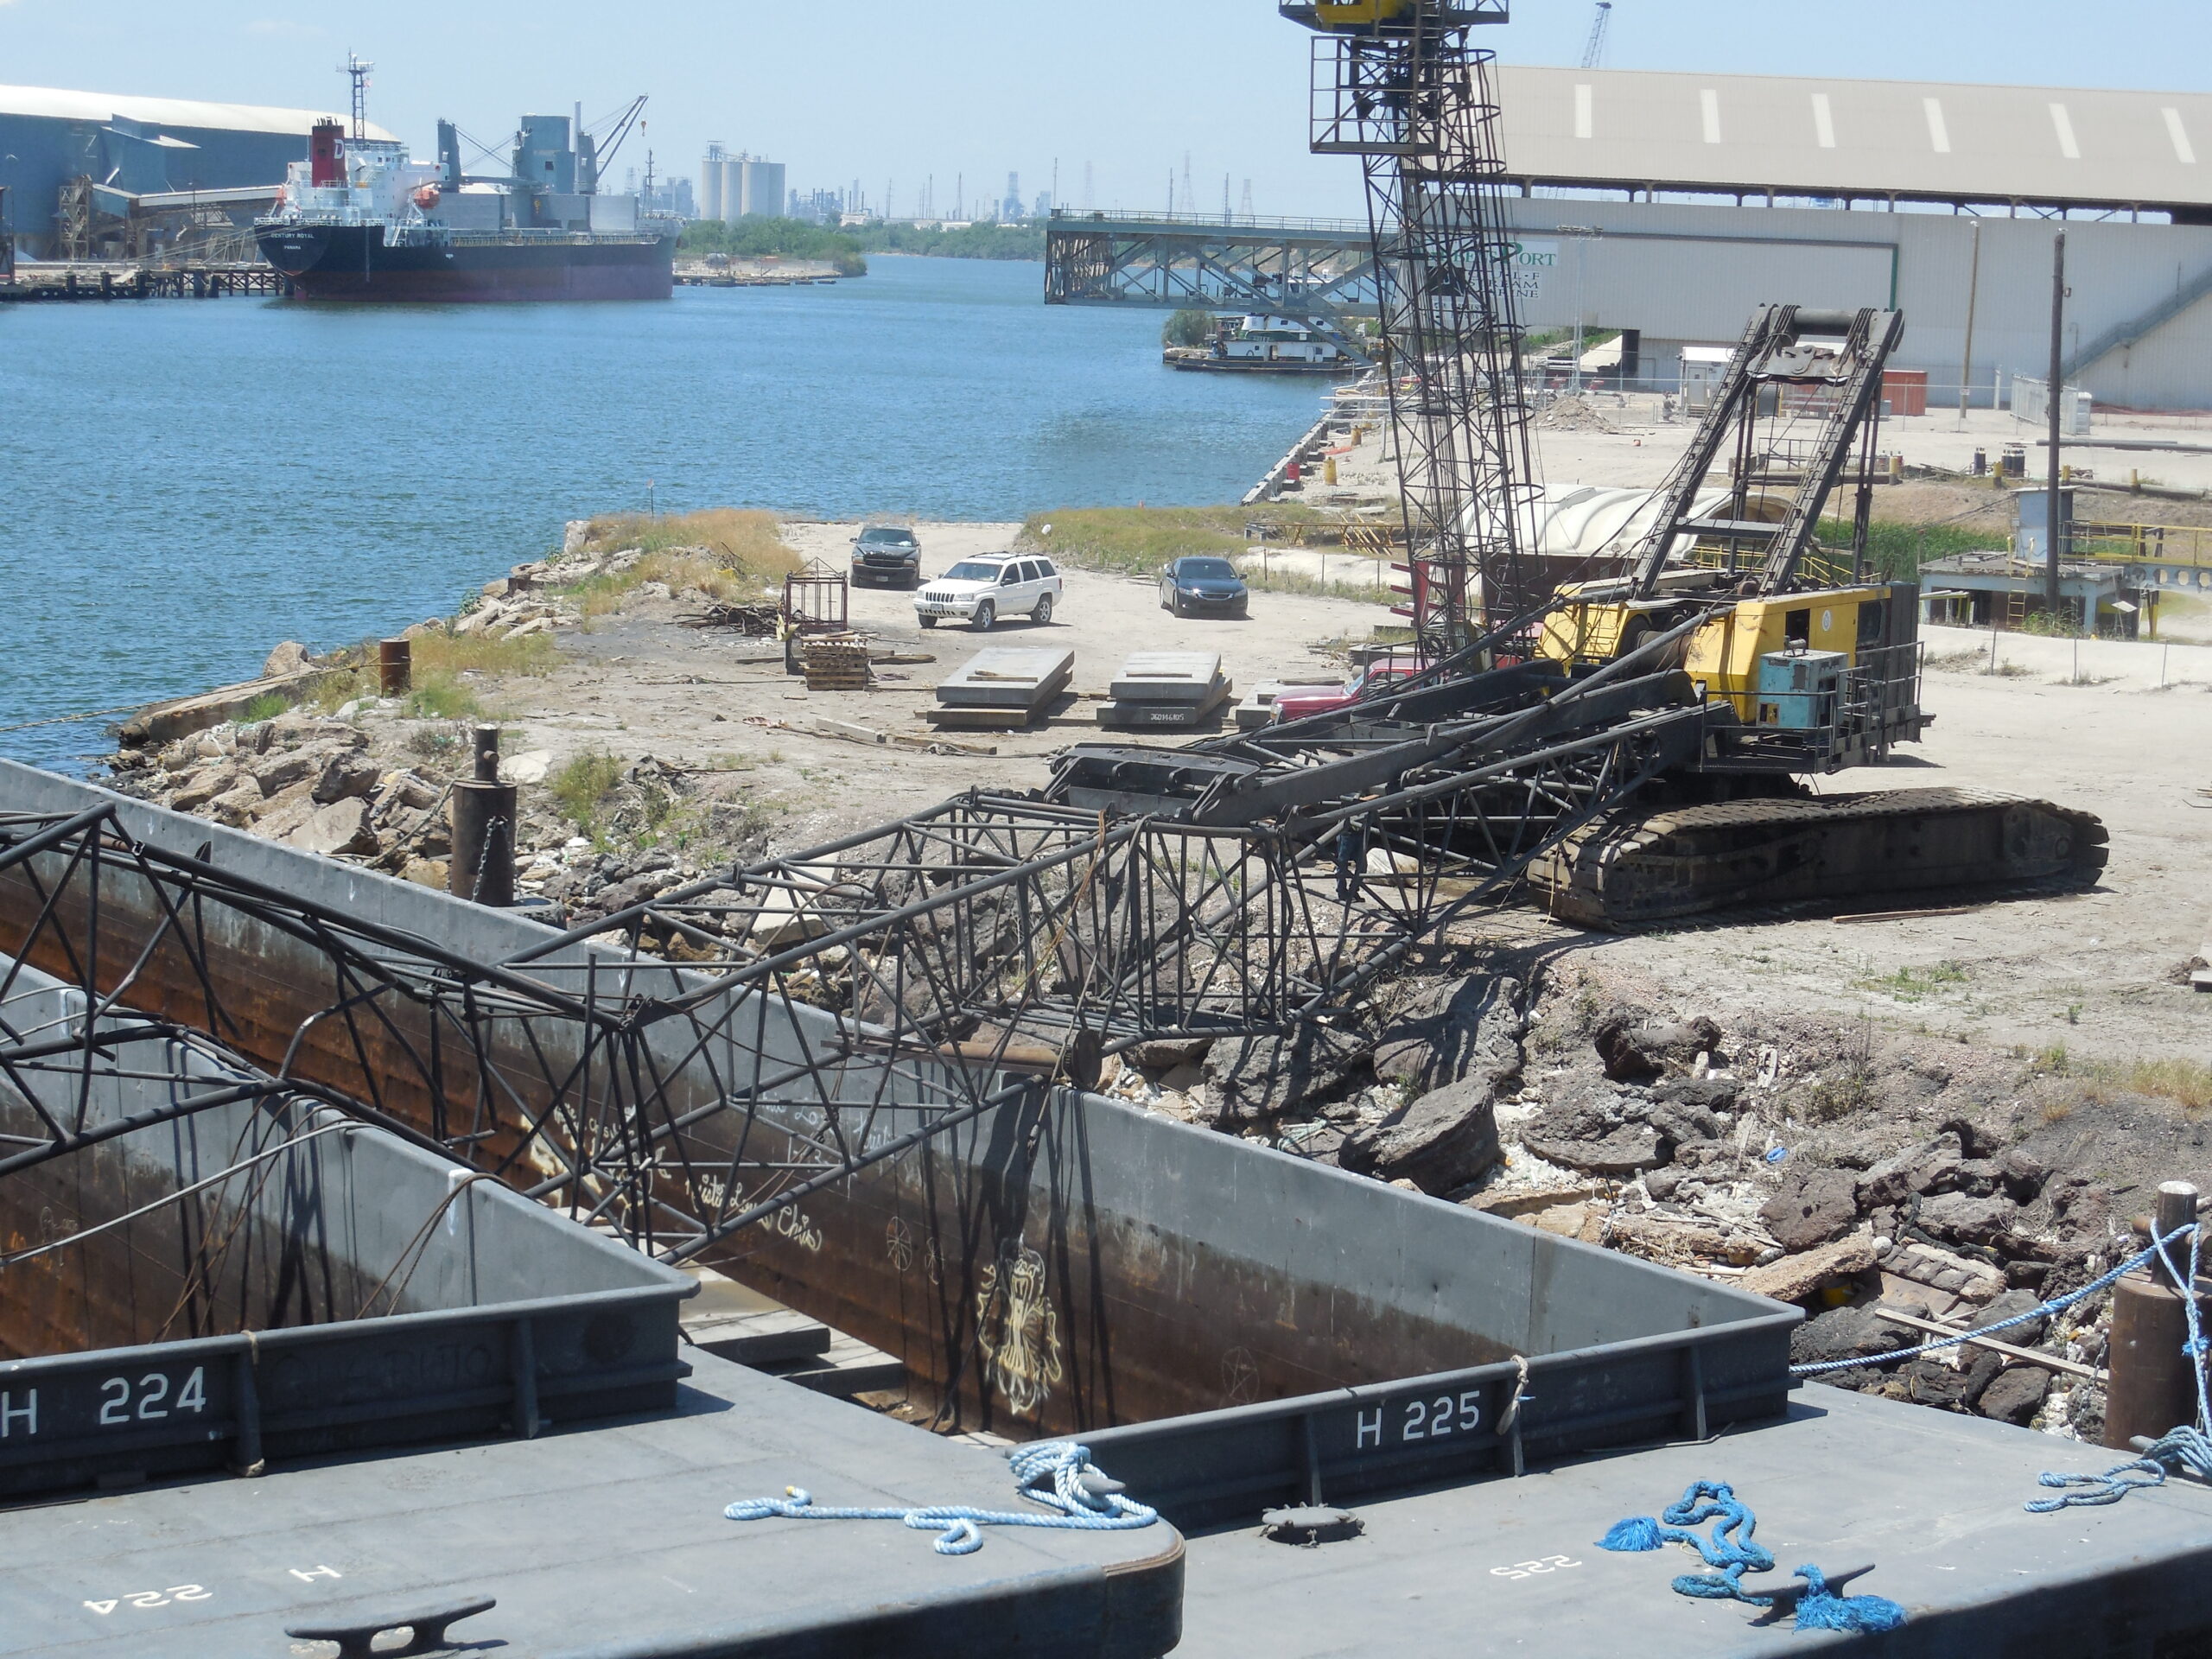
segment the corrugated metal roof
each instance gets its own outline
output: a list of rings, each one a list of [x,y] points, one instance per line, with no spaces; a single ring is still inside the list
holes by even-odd
[[[1508,170],[1516,181],[1672,190],[1764,191],[1795,196],[1896,196],[1907,200],[2188,207],[2212,207],[2212,94],[1507,66],[1498,71]]]
[[[135,97],[60,89],[0,85],[0,114],[103,123],[117,118],[167,129],[188,128],[306,135],[316,121],[343,118],[330,111],[311,111],[180,99]],[[371,138],[390,140],[394,135],[370,123],[365,130]]]

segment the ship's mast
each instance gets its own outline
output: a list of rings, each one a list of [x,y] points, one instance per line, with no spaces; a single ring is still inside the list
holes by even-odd
[[[349,52],[347,63],[340,70],[351,79],[351,137],[355,142],[365,139],[365,90],[373,64],[359,59],[358,55]]]

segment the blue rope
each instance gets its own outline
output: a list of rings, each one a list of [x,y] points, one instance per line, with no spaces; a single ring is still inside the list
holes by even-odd
[[[1668,1542],[1690,1545],[1715,1572],[1678,1575],[1670,1586],[1678,1594],[1701,1599],[1732,1599],[1764,1609],[1774,1605],[1774,1595],[1747,1592],[1741,1581],[1746,1573],[1773,1571],[1774,1556],[1753,1539],[1758,1518],[1726,1484],[1700,1480],[1690,1485],[1681,1500],[1663,1511],[1663,1525],[1648,1517],[1629,1517],[1612,1525],[1598,1547],[1618,1553],[1656,1550]],[[1904,1624],[1906,1611],[1898,1604],[1878,1596],[1845,1597],[1833,1592],[1818,1567],[1807,1565],[1794,1571],[1807,1586],[1796,1600],[1796,1628],[1878,1633]],[[1713,1522],[1709,1535],[1689,1530]]]
[[[2102,1506],[2118,1503],[2133,1491],[2162,1485],[2172,1471],[2186,1467],[2202,1478],[2212,1480],[2212,1409],[2202,1359],[2209,1347],[2203,1334],[2194,1286],[2200,1264],[2201,1233],[2191,1225],[2189,1273],[2183,1277],[2164,1248],[2175,1235],[2156,1241],[2147,1255],[2155,1254],[2181,1290],[2189,1334],[2182,1352],[2198,1363],[2192,1366],[2197,1401],[2196,1424],[2177,1427],[2153,1442],[2142,1458],[2120,1464],[2101,1473],[2041,1472],[2037,1484],[2063,1491],[2060,1497],[2029,1501],[2024,1507],[2031,1513],[2049,1513],[2073,1507]]]
[[[1810,1376],[1834,1371],[1874,1366],[1925,1355],[2066,1311],[2116,1282],[2119,1279],[2158,1257],[2163,1259],[2164,1246],[2192,1229],[2179,1229],[2087,1285],[2063,1297],[2045,1300],[2025,1313],[1967,1332],[1913,1346],[1865,1357],[1789,1367],[1791,1376]]]
[[[1084,1476],[1099,1476],[1085,1446],[1070,1442],[1040,1442],[1014,1450],[1008,1460],[1021,1496],[1059,1512],[1052,1515],[992,1510],[968,1506],[817,1507],[804,1488],[786,1487],[786,1497],[740,1500],[727,1506],[726,1518],[742,1521],[772,1517],[837,1520],[897,1520],[917,1530],[942,1530],[931,1548],[947,1556],[969,1554],[982,1548],[982,1526],[991,1525],[1092,1531],[1123,1530],[1150,1526],[1158,1520],[1156,1510],[1116,1493],[1095,1495],[1083,1484]],[[1049,1477],[1050,1489],[1038,1489]]]

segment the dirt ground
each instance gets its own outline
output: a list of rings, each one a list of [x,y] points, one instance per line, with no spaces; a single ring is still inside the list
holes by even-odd
[[[2089,893],[1981,904],[1960,913],[1858,922],[1822,916],[1725,918],[1671,930],[1606,938],[1556,926],[1527,909],[1494,918],[1484,931],[1560,958],[1587,957],[1644,984],[1656,1005],[1686,1015],[1813,1016],[2037,1054],[2063,1045],[2070,1055],[2123,1061],[2160,1055],[2212,1062],[2212,1001],[2174,979],[2212,931],[2212,649],[2084,641],[2076,684],[2073,641],[2004,635],[1995,676],[1988,673],[1988,634],[1932,629],[1922,701],[1936,717],[1924,741],[1890,767],[1839,774],[1821,783],[1823,794],[1947,784],[2008,791],[2098,812],[2111,838],[2103,880]]]
[[[1175,618],[1159,607],[1151,581],[1064,569],[1065,594],[1049,626],[1011,618],[984,635],[960,626],[919,627],[909,591],[859,587],[850,592],[850,620],[892,652],[934,655],[934,663],[879,666],[878,683],[866,691],[812,692],[783,671],[779,646],[730,632],[687,630],[676,619],[702,609],[695,599],[629,596],[619,613],[558,636],[563,664],[549,677],[512,680],[489,695],[511,714],[516,748],[549,752],[555,770],[576,754],[602,749],[629,759],[647,753],[702,778],[721,777],[715,791],[772,814],[775,848],[793,850],[934,804],[972,786],[1022,791],[1047,780],[1047,756],[1077,741],[1116,736],[1096,724],[1096,700],[1130,652],[1166,649],[1217,651],[1239,696],[1261,679],[1334,680],[1344,672],[1344,658],[1322,649],[1328,641],[1364,640],[1391,615],[1382,606],[1284,594],[1255,594],[1249,620]],[[997,646],[1071,648],[1077,653],[1074,683],[1045,722],[1024,732],[951,734],[959,743],[995,748],[995,756],[862,746],[802,729],[818,716],[922,738],[935,734],[922,716],[937,683],[982,649]],[[963,556],[1007,550],[1018,527],[1009,524],[920,524],[925,573],[938,574]],[[855,525],[793,522],[783,532],[794,550],[842,566]]]
[[[1955,410],[1883,421],[1880,448],[1904,455],[1909,477],[1902,486],[1880,485],[1873,496],[1877,518],[1919,524],[1954,522],[1977,529],[2011,530],[2009,496],[1986,483],[1913,476],[1916,470],[1966,475],[1978,449],[1993,464],[2006,444],[2024,444],[2031,476],[2043,474],[2039,433],[2002,410],[1976,410],[1961,425]],[[1662,419],[1663,400],[1656,396],[1592,393],[1583,409],[1549,425],[1540,415],[1534,430],[1537,478],[1557,488],[1587,486],[1656,487],[1664,480],[1688,447],[1694,425],[1682,416]],[[2081,487],[2094,493],[2076,511],[2103,522],[2212,524],[2212,454],[2069,447],[2064,453]],[[1378,427],[1337,456],[1338,485],[1310,484],[1296,499],[1317,506],[1352,506],[1395,501],[1395,470]],[[2212,447],[2212,425],[2204,416],[2102,413],[2093,421],[2092,437]]]
[[[1929,632],[1923,703],[1936,716],[1926,740],[1891,767],[1822,779],[1824,792],[1955,784],[2012,791],[2100,812],[2110,833],[2110,863],[2094,893],[1983,904],[1961,913],[1856,923],[1804,916],[1738,918],[1619,938],[1575,933],[1522,909],[1492,916],[1460,937],[1598,961],[1648,986],[1656,1004],[1689,1014],[1715,1007],[1877,1023],[2001,1048],[2125,1058],[2157,1052],[2212,1060],[2212,1004],[2172,980],[2212,926],[2212,648],[2003,636],[1991,674],[1988,635],[1937,629]],[[588,631],[562,631],[556,672],[486,689],[511,717],[512,749],[549,753],[552,770],[586,752],[652,757],[717,798],[747,808],[779,852],[799,849],[979,785],[1017,791],[1042,785],[1055,751],[1099,735],[1093,700],[1071,694],[1041,727],[1020,733],[959,734],[995,755],[862,746],[804,729],[820,715],[884,732],[929,735],[922,714],[935,683],[984,645],[1064,645],[1077,653],[1074,693],[1101,691],[1128,651],[1173,646],[1218,651],[1240,689],[1264,677],[1332,678],[1344,664],[1329,648],[1391,620],[1383,607],[1338,598],[1257,593],[1249,620],[1175,619],[1159,609],[1149,582],[1068,570],[1065,601],[1047,627],[1013,620],[982,636],[962,628],[919,629],[906,591],[855,589],[851,618],[892,652],[934,654],[934,663],[881,666],[869,691],[810,692],[784,671],[773,643],[677,626],[696,601],[635,594]],[[923,524],[925,570],[1010,545],[1012,524]],[[851,525],[797,523],[785,535],[803,555],[842,555]]]

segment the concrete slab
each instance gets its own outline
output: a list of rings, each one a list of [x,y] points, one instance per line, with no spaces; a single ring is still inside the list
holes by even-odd
[[[1197,725],[1216,712],[1230,697],[1234,688],[1227,681],[1217,680],[1202,689],[1205,695],[1197,701],[1117,698],[1097,705],[1096,720],[1101,726],[1123,728],[1185,728]]]
[[[1217,652],[1139,652],[1127,658],[1109,688],[1116,700],[1197,702],[1205,701],[1222,677],[1221,656]]]
[[[1827,1649],[1831,1638],[1753,1624],[1757,1609],[1674,1594],[1671,1578],[1701,1568],[1687,1549],[1612,1554],[1593,1546],[1617,1519],[1656,1515],[1700,1478],[1728,1482],[1759,1517],[1758,1540],[1776,1555],[1783,1583],[1799,1564],[1875,1567],[1847,1588],[1900,1601],[1910,1616],[1901,1630],[1861,1645],[1885,1655],[2134,1655],[2193,1651],[2212,1627],[2212,1490],[2177,1480],[2110,1507],[2028,1515],[2039,1470],[2103,1470],[2119,1454],[1975,1419],[1815,1387],[1801,1391],[1784,1421],[1732,1430],[1710,1444],[1671,1446],[1357,1505],[1364,1535],[1308,1549],[1266,1541],[1251,1528],[1191,1540],[1184,1659],[1225,1659],[1263,1652],[1280,1659],[1400,1654],[1599,1656],[1629,1651],[1750,1657]]]
[[[0,1515],[0,1654],[159,1656],[174,1659],[328,1651],[287,1646],[287,1626],[373,1619],[391,1611],[493,1597],[498,1606],[454,1627],[455,1641],[518,1655],[596,1659],[846,1653],[1067,1654],[1146,1659],[1175,1645],[1182,1540],[1167,1524],[1116,1533],[991,1529],[980,1553],[944,1558],[924,1534],[888,1521],[726,1520],[727,1503],[803,1485],[823,1505],[961,1504],[1022,1510],[1004,1460],[702,1354],[677,1414],[663,1419],[272,1474],[258,1480],[168,1487]]]
[[[1071,677],[1075,658],[1073,650],[990,646],[976,652],[969,660],[944,677],[934,690],[938,702],[954,706],[1034,708],[1064,689]]]

